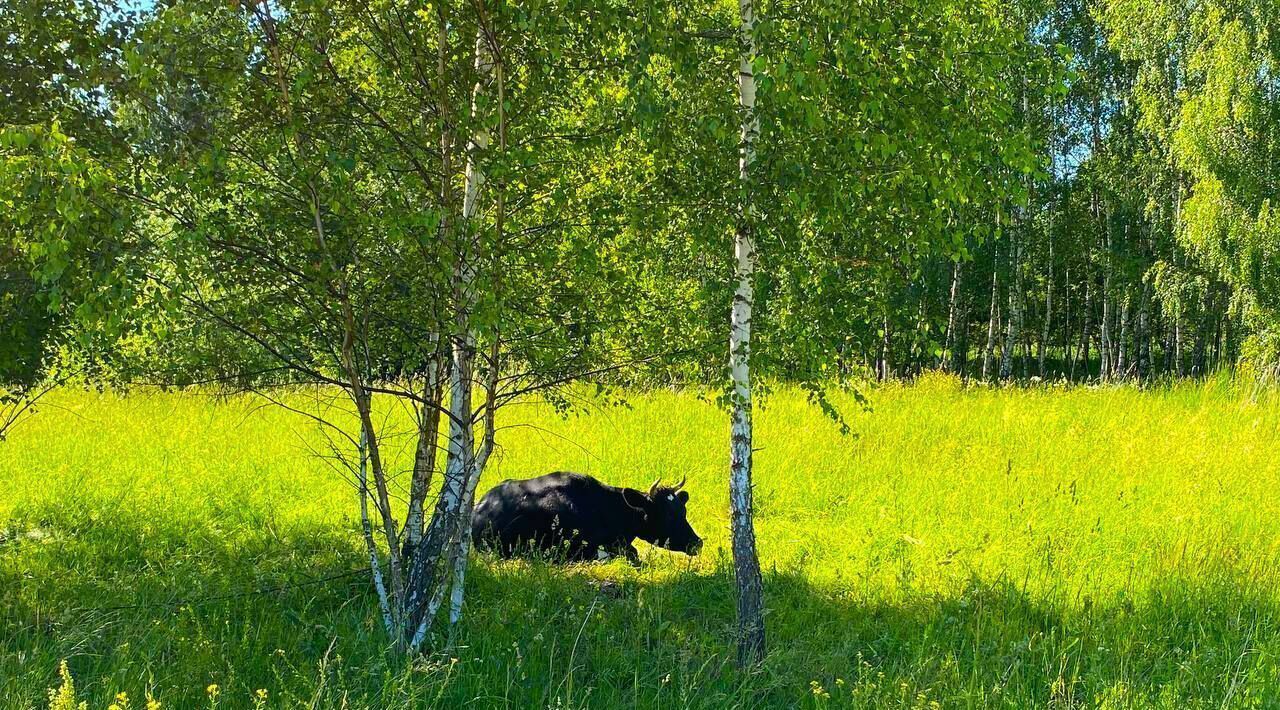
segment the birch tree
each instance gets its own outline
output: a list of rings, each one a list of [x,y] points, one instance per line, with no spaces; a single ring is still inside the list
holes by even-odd
[[[609,271],[587,268],[602,261],[600,250],[616,248],[585,214],[606,201],[581,189],[609,149],[619,113],[618,101],[596,101],[594,111],[570,112],[582,96],[614,91],[619,77],[582,59],[610,34],[635,33],[637,25],[621,5],[582,21],[563,22],[569,15],[487,3],[437,3],[425,17],[403,6],[360,7],[301,2],[287,6],[250,0],[236,5],[172,2],[145,13],[131,42],[99,60],[111,79],[99,104],[128,137],[111,157],[122,168],[93,178],[94,201],[66,205],[86,218],[37,232],[112,257],[98,241],[118,231],[143,266],[123,279],[133,302],[112,301],[152,318],[121,371],[177,386],[202,382],[256,393],[313,421],[330,437],[325,456],[351,484],[380,618],[396,648],[415,653],[439,643],[434,622],[447,600],[450,638],[463,613],[470,508],[481,475],[496,446],[496,417],[500,405],[614,368],[613,355],[591,335],[607,325],[592,316],[622,301]],[[46,185],[50,198],[19,203],[23,217],[46,226],[52,203],[80,177],[59,167],[75,140],[33,141],[40,129],[17,132],[8,146],[33,155],[25,170],[5,172],[6,186]],[[409,471],[396,471],[384,444],[397,434],[373,413],[395,401],[414,411],[416,444]],[[316,394],[316,407],[291,406],[275,390],[306,385]],[[61,269],[48,242],[35,269]],[[75,295],[87,297],[104,284],[86,281]],[[88,212],[83,207],[105,198],[114,209]],[[437,456],[437,437],[443,427],[449,445]],[[400,494],[408,499],[404,515],[392,505]],[[101,229],[103,217],[121,221],[111,230]]]
[[[754,299],[753,285],[756,257],[752,231],[756,217],[752,201],[756,144],[759,133],[759,120],[756,114],[756,83],[753,66],[756,56],[754,0],[739,0],[740,25],[739,32],[738,94],[741,119],[739,170],[740,205],[734,243],[736,289],[733,296],[730,327],[731,413],[730,497],[732,546],[737,589],[738,643],[739,665],[746,666],[759,662],[764,657],[765,643],[763,588],[756,546],[753,517],[751,359],[751,322]]]
[[[1110,33],[1111,46],[1139,67],[1135,101],[1143,112],[1140,127],[1162,147],[1168,161],[1165,171],[1174,175],[1167,188],[1177,244],[1187,249],[1194,265],[1225,285],[1185,298],[1197,275],[1179,272],[1179,262],[1163,263],[1156,293],[1179,295],[1176,309],[1217,311],[1212,291],[1228,288],[1248,320],[1250,356],[1261,371],[1273,372],[1280,357],[1277,317],[1280,290],[1274,255],[1278,232],[1272,200],[1278,182],[1274,168],[1280,143],[1275,67],[1279,56],[1273,34],[1280,15],[1272,2],[1169,3],[1162,0],[1109,0],[1101,4],[1099,16]],[[1197,329],[1193,360],[1202,362],[1205,338],[1203,326]],[[1180,350],[1183,323],[1176,322],[1173,349]]]

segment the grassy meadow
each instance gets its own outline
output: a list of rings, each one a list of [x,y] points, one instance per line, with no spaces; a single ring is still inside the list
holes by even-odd
[[[0,708],[46,708],[65,659],[78,698],[103,709],[122,692],[136,709],[150,696],[164,707],[463,707],[1280,708],[1280,396],[1252,394],[1221,380],[1159,388],[972,389],[933,375],[916,384],[872,389],[872,413],[858,412],[843,398],[855,435],[845,437],[795,390],[775,391],[757,416],[757,529],[766,581],[770,654],[763,668],[744,676],[732,666],[733,597],[727,548],[727,416],[691,393],[633,394],[629,405],[562,419],[544,404],[526,403],[504,410],[497,457],[481,486],[562,468],[589,473],[611,483],[645,488],[657,476],[689,479],[691,522],[708,543],[702,557],[689,558],[638,545],[647,564],[637,571],[620,562],[562,568],[476,557],[470,575],[466,616],[452,652],[407,663],[386,650],[368,577],[357,573],[362,558],[354,491],[319,456],[324,438],[308,420],[251,398],[222,399],[194,394],[57,392],[0,450]],[[412,442],[407,436],[392,443],[395,461],[407,466]],[[387,410],[387,427],[408,432],[408,415]]]

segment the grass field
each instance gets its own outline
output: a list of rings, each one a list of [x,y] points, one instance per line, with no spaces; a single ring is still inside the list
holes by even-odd
[[[253,400],[167,394],[106,395],[61,391],[0,450],[0,707],[45,708],[65,658],[80,698],[103,709],[122,691],[137,708],[151,695],[166,708],[221,707],[622,707],[1115,708],[1280,707],[1280,398],[1251,396],[1222,381],[1154,389],[967,389],[933,376],[919,385],[873,389],[873,412],[851,416],[855,437],[844,437],[795,391],[777,391],[757,415],[757,526],[766,578],[770,656],[759,671],[745,676],[731,667],[732,585],[727,555],[727,417],[687,393],[635,395],[630,406],[563,419],[536,403],[505,410],[500,456],[482,484],[564,468],[633,486],[688,474],[691,520],[708,545],[696,560],[644,547],[642,570],[615,563],[561,569],[475,558],[464,625],[453,653],[406,664],[385,650],[367,576],[341,574],[361,567],[354,492],[310,451],[321,441],[314,424]],[[598,592],[603,578],[617,581],[616,592]]]

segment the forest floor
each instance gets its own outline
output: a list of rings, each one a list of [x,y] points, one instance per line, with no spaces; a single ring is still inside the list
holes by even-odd
[[[873,388],[869,413],[840,396],[854,433],[846,437],[797,390],[779,388],[757,414],[757,525],[766,583],[770,655],[760,670],[744,675],[732,667],[733,588],[727,550],[727,418],[704,398],[671,391],[630,396],[629,404],[564,419],[542,403],[506,409],[500,454],[482,484],[567,468],[633,487],[688,475],[691,521],[708,545],[696,559],[642,546],[643,569],[616,563],[558,568],[477,557],[469,581],[467,612],[453,652],[408,663],[386,651],[368,576],[362,575],[355,493],[315,452],[325,448],[316,425],[258,400],[154,393],[123,397],[62,390],[0,448],[0,708],[46,708],[65,659],[79,697],[102,709],[123,692],[137,709],[151,696],[165,707],[563,707],[1171,708],[1280,706],[1280,394],[1256,395],[1223,379],[1139,391],[1130,387],[964,388],[934,375],[915,385]],[[407,435],[389,447],[398,466],[410,460],[412,441]],[[388,428],[409,431],[407,414],[386,411]]]

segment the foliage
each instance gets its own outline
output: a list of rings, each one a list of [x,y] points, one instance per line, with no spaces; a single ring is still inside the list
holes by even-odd
[[[101,159],[114,140],[103,101],[103,83],[111,79],[101,58],[113,52],[128,32],[129,18],[108,3],[70,0],[0,2],[0,62],[6,67],[0,86],[4,107],[0,114],[0,325],[0,438],[30,410],[51,382],[63,379],[70,366],[63,357],[67,346],[78,346],[77,369],[99,364],[104,346],[114,338],[103,332],[119,328],[123,319],[119,311],[115,240],[121,219],[106,196],[114,177]],[[82,293],[87,298],[74,301],[67,296]]]
[[[1027,42],[1018,17],[998,3],[896,2],[889,13],[876,3],[758,3],[758,107],[761,123],[753,203],[760,263],[752,365],[764,374],[814,382],[849,372],[876,343],[881,317],[902,307],[896,295],[935,258],[964,258],[975,244],[994,234],[992,215],[1010,210],[1024,190],[1020,182],[996,177],[1038,172],[1043,164],[1032,135],[1022,129],[1016,114],[1023,93],[1053,91],[1057,77],[1053,58]],[[672,321],[692,350],[695,378],[703,381],[723,367],[719,317],[732,292],[727,246],[739,193],[734,181],[738,139],[733,84],[724,79],[735,72],[734,20],[721,4],[693,4],[654,24],[655,38],[640,48],[644,73],[636,77],[630,95],[637,123],[625,146],[636,153],[619,176],[631,211],[630,239],[649,245],[637,260],[651,285],[638,291],[669,313],[648,332],[625,331],[649,339],[672,338]]]
[[[1144,128],[1159,144],[1172,168],[1185,176],[1187,195],[1176,229],[1177,238],[1209,274],[1230,286],[1232,305],[1242,310],[1254,338],[1250,346],[1254,357],[1267,368],[1276,363],[1277,285],[1275,245],[1280,242],[1271,202],[1277,188],[1273,167],[1280,153],[1280,103],[1273,69],[1279,56],[1273,31],[1280,16],[1273,2],[1238,2],[1168,3],[1161,0],[1114,0],[1103,4],[1100,11],[1116,48],[1138,66],[1138,81],[1134,94]]]

